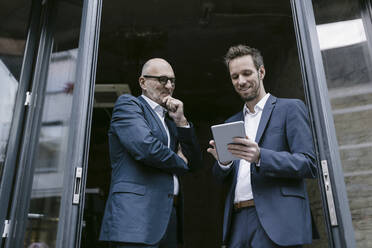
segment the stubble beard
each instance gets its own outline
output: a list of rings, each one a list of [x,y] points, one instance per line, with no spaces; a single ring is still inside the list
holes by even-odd
[[[256,89],[250,94],[245,96],[246,95],[240,94],[241,99],[245,102],[249,102],[255,100],[257,97],[258,99],[260,88],[260,81],[259,84],[258,84]]]

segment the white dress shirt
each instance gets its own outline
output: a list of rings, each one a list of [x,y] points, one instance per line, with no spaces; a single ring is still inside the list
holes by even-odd
[[[167,111],[167,110],[149,98],[144,95],[141,96],[147,101],[147,102],[155,112],[159,118],[164,128],[165,128],[168,140],[167,145],[169,149],[170,146],[170,137],[169,130],[165,122],[165,120],[164,118]],[[179,182],[177,177],[174,173],[173,177],[174,185],[174,195],[178,195],[179,193]]]
[[[239,163],[239,169],[237,178],[237,182],[236,186],[235,191],[234,203],[253,199],[253,196],[251,184],[251,177],[250,162],[242,158]],[[254,141],[256,137],[257,130],[261,119],[263,109],[265,105],[270,94],[268,93],[255,105],[253,114],[247,107],[245,103],[243,110],[244,116],[244,121],[245,131],[248,138]],[[224,166],[220,164],[221,168],[226,169],[230,168],[231,164],[228,166]]]

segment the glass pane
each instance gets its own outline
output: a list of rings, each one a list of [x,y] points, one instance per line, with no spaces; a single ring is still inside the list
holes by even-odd
[[[0,179],[1,181],[3,168],[7,150],[7,146],[15,103],[15,99],[19,83],[26,39],[27,37],[27,29],[28,17],[30,10],[30,1],[19,1],[8,1],[1,4],[0,13]]]
[[[372,40],[371,19],[369,8],[363,4],[370,1],[341,0],[332,0],[326,1],[314,0],[313,2],[319,40],[332,110],[342,164],[356,238],[358,247],[372,247],[372,152],[372,123],[372,58],[371,50]]]
[[[54,42],[48,70],[48,75],[45,90],[45,96],[42,108],[42,115],[41,124],[37,147],[37,151],[34,162],[35,166],[26,233],[24,243],[24,247],[34,247],[32,244],[44,245],[46,247],[55,247],[57,233],[59,221],[63,216],[60,204],[64,186],[64,178],[65,170],[69,168],[69,159],[66,155],[68,148],[69,136],[69,131],[72,123],[71,114],[73,109],[72,102],[75,96],[74,91],[78,51],[78,45],[82,6],[72,1],[56,1],[57,5],[57,13],[54,15],[55,21],[53,33]]]

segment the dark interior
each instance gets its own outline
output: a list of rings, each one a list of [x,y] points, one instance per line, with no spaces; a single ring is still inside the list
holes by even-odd
[[[291,97],[304,99],[304,95],[291,9],[289,1],[224,1],[220,0],[208,1],[169,1],[111,1],[103,5],[103,9],[96,83],[101,84],[113,83],[128,84],[133,95],[137,96],[141,93],[138,84],[138,79],[143,63],[153,57],[161,57],[169,61],[174,68],[177,80],[175,96],[184,102],[186,117],[195,125],[204,156],[204,168],[196,173],[187,175],[182,178],[185,200],[185,247],[221,247],[223,205],[226,188],[216,183],[212,175],[211,168],[215,160],[206,152],[211,135],[210,126],[222,122],[231,115],[243,109],[243,103],[234,91],[222,58],[230,46],[242,43],[262,50],[267,74],[264,82],[267,92],[279,97]],[[94,108],[87,188],[99,188],[102,194],[98,205],[93,195],[87,194],[87,210],[100,219],[103,212],[105,198],[108,192],[110,180],[107,134],[112,108]],[[93,247],[92,236],[85,239],[85,247]],[[94,205],[95,210],[88,209]],[[99,248],[104,244],[96,244]]]

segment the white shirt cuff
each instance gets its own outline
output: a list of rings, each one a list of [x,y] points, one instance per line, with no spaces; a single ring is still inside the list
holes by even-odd
[[[221,168],[221,169],[226,170],[230,169],[230,168],[233,163],[232,160],[229,164],[225,165],[222,165],[218,160],[218,163]]]

